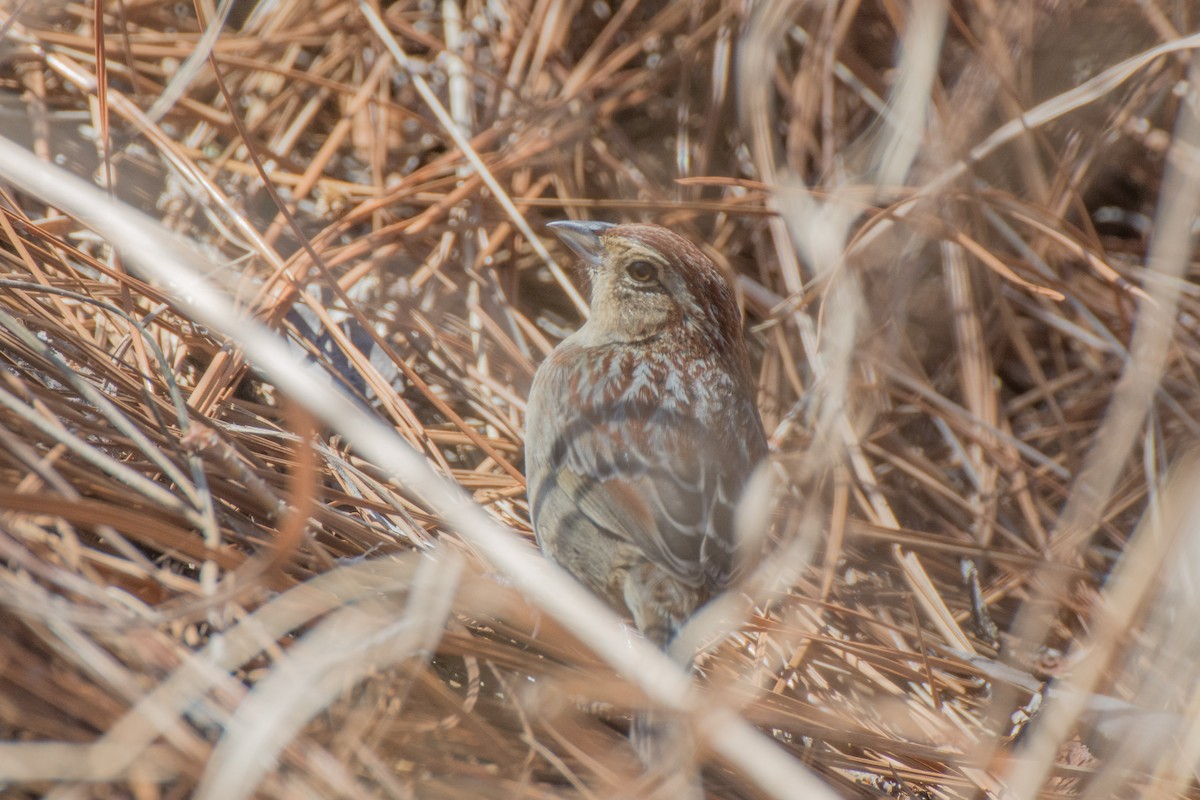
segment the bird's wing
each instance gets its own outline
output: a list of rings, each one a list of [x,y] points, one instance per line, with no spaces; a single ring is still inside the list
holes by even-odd
[[[550,489],[565,493],[580,512],[599,528],[639,548],[651,560],[688,585],[716,588],[725,584],[734,566],[733,511],[742,487],[754,465],[728,431],[709,430],[692,417],[667,412],[661,407],[638,407],[629,404],[593,411],[578,408],[550,443],[548,462],[535,495]]]

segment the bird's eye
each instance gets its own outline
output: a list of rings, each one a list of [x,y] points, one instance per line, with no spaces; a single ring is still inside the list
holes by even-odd
[[[657,272],[653,264],[648,261],[642,260],[635,260],[626,267],[626,271],[630,278],[636,282],[641,283],[647,283],[655,279]]]

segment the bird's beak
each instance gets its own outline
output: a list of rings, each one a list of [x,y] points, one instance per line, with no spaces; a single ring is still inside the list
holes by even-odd
[[[594,221],[575,221],[567,220],[551,222],[547,225],[559,239],[581,257],[591,267],[599,266],[603,254],[602,233],[615,226],[613,223]]]

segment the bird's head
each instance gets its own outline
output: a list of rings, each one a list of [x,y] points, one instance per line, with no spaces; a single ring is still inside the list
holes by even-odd
[[[590,344],[615,343],[635,344],[664,339],[724,351],[737,347],[741,340],[741,319],[735,296],[726,278],[697,247],[664,227],[647,224],[615,224],[591,221],[561,221],[548,224],[552,231],[584,260],[591,278],[591,318],[581,331]]]

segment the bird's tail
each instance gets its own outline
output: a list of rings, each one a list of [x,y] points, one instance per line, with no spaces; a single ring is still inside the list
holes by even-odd
[[[645,709],[635,713],[630,730],[630,740],[634,750],[645,766],[652,769],[676,762],[689,754],[682,726],[665,712],[652,709]]]
[[[633,717],[630,732],[630,743],[647,770],[661,775],[662,783],[653,795],[657,797],[685,800],[699,800],[704,797],[701,777],[694,758],[695,744],[690,730],[667,711],[647,708],[636,712]],[[642,632],[645,637],[665,652],[670,652],[670,644],[675,632],[673,625],[651,626]],[[690,672],[693,660],[689,655],[681,665]]]

